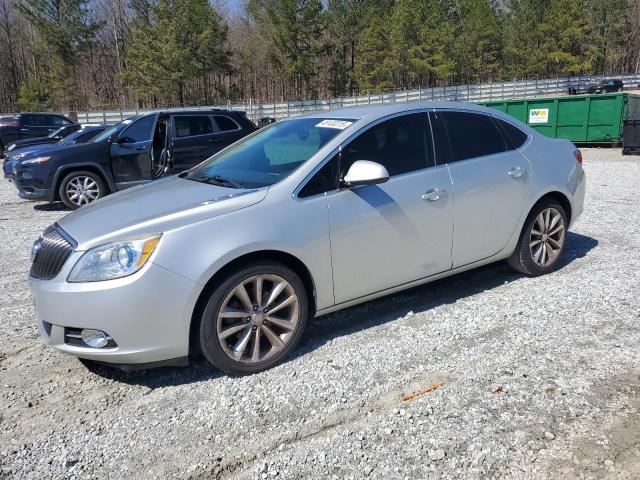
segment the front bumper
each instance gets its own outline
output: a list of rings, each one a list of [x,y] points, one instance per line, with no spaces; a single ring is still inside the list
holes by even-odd
[[[37,321],[40,334],[47,343],[62,352],[86,359],[112,364],[148,364],[186,357],[189,352],[189,334],[191,318],[199,290],[196,284],[160,266],[149,263],[135,274],[121,279],[88,283],[67,283],[66,278],[82,252],[73,252],[59,274],[52,280],[29,279],[36,303]],[[65,329],[97,329],[105,332],[118,344],[113,348],[96,348],[81,346],[65,337]]]

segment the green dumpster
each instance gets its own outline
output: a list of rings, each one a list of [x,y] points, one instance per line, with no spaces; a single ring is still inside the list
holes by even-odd
[[[479,104],[502,111],[529,125],[539,132],[549,137],[569,139],[575,143],[616,143],[622,141],[623,122],[629,115],[640,114],[640,96],[626,93],[540,98],[519,99],[500,101],[484,102]]]

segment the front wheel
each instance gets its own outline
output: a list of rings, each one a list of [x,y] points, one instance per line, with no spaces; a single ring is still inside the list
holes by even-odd
[[[199,333],[200,347],[206,359],[217,368],[231,375],[243,375],[256,373],[269,368],[280,362],[296,347],[304,332],[309,314],[307,292],[301,279],[296,273],[284,265],[270,262],[260,262],[240,268],[225,278],[211,294],[201,317]]]
[[[552,272],[559,266],[559,260],[564,250],[568,223],[568,217],[563,207],[553,199],[544,199],[537,204],[530,213],[525,223],[516,248],[508,261],[509,265],[516,270],[530,276],[537,276]]]
[[[100,176],[90,171],[77,171],[69,174],[64,177],[60,185],[59,192],[59,196],[62,202],[68,207],[72,209],[76,209],[93,202],[106,194],[106,188],[103,181]]]

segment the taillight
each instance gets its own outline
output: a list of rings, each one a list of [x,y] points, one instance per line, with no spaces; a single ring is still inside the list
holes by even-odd
[[[574,155],[577,162],[581,165],[582,165],[583,161],[582,152],[578,149],[577,148],[574,152]]]

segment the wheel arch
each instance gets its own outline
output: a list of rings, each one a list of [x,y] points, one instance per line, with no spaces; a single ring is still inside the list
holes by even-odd
[[[565,211],[567,215],[568,223],[570,226],[572,217],[572,205],[570,200],[568,196],[564,193],[558,190],[550,190],[539,197],[533,204],[529,210],[529,214],[533,209],[537,205],[542,201],[546,199],[552,199],[558,202],[562,206]]]
[[[297,257],[289,253],[278,250],[260,250],[244,254],[235,258],[216,271],[206,283],[199,294],[192,312],[189,335],[189,354],[199,353],[199,349],[198,334],[200,322],[200,318],[205,307],[210,294],[223,279],[232,271],[243,266],[259,261],[273,261],[284,264],[300,276],[308,295],[309,313],[309,319],[314,317],[316,310],[316,294],[315,283],[310,271],[306,265]]]
[[[66,175],[75,171],[88,171],[100,176],[108,190],[107,194],[115,191],[114,187],[111,180],[102,167],[92,163],[86,164],[77,164],[61,166],[56,172],[53,183],[53,200],[60,200],[59,191],[62,181]]]

